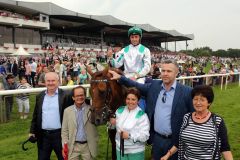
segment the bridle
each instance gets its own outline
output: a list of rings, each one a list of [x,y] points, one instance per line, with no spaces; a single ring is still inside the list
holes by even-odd
[[[104,102],[104,105],[102,109],[102,113],[101,117],[103,121],[103,122],[107,122],[111,117],[114,118],[115,118],[115,112],[114,114],[113,109],[111,105],[110,104],[112,96],[111,97],[112,90],[109,83],[111,80],[106,78],[104,79],[99,79],[93,80],[92,78],[91,83],[102,83],[100,82],[106,83],[106,90],[107,88]],[[107,132],[108,136],[106,156],[106,160],[108,160],[109,143],[109,132]],[[92,111],[93,113],[94,114],[95,114],[95,112],[93,107]],[[108,125],[107,124],[107,129],[110,129]],[[94,119],[95,117],[95,115],[94,115]],[[92,120],[95,121],[95,120],[96,119]]]
[[[106,83],[106,94],[104,98],[105,98],[104,102],[104,106],[102,108],[102,113],[101,118],[102,116],[103,121],[107,121],[110,117],[114,115],[113,109],[111,105],[110,106],[112,95],[111,97],[112,90],[109,83],[111,80],[106,78],[104,79],[94,79],[96,80],[92,79],[91,82],[92,83],[102,83],[100,82]],[[96,109],[92,108],[92,112],[95,112],[95,110]]]

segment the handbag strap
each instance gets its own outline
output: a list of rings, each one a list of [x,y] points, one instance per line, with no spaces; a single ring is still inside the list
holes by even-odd
[[[213,123],[215,130],[216,135],[216,139],[215,143],[217,143],[215,145],[213,154],[212,159],[214,160],[216,158],[219,148],[219,131],[218,133],[219,129],[218,126],[220,125],[216,123],[218,122],[216,121],[217,117],[213,112],[212,117]]]

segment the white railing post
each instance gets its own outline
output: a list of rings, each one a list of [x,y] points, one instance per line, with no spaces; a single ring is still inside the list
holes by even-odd
[[[89,88],[86,88],[86,97],[90,97],[90,93]]]
[[[225,86],[225,91],[227,89],[228,79],[228,74],[226,77]]]

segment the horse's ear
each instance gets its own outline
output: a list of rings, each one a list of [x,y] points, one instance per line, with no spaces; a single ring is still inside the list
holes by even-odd
[[[102,71],[106,68],[105,67],[101,65],[98,63],[97,62],[96,67],[98,71]]]
[[[109,67],[107,66],[103,71],[103,75],[107,75],[108,73]]]
[[[84,65],[86,66],[86,70],[92,77],[93,73],[91,67],[89,65]]]

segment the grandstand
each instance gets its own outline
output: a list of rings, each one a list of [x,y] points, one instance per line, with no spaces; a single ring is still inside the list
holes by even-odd
[[[149,48],[158,49],[162,49],[161,43],[165,43],[165,49],[167,49],[167,42],[175,42],[175,47],[177,41],[186,41],[186,46],[188,40],[194,40],[194,34],[182,34],[174,30],[162,30],[148,24],[134,24],[123,21],[109,15],[99,16],[101,15],[88,15],[68,10],[49,2],[26,2],[10,0],[0,0],[0,53],[12,53],[21,45],[31,53],[42,53],[46,52],[46,49],[59,48],[63,48],[67,49],[72,48],[79,50],[86,49],[106,50],[106,47],[116,43],[124,45],[128,44],[128,39],[126,35],[128,29],[135,25],[143,29],[144,34],[142,40]]]

